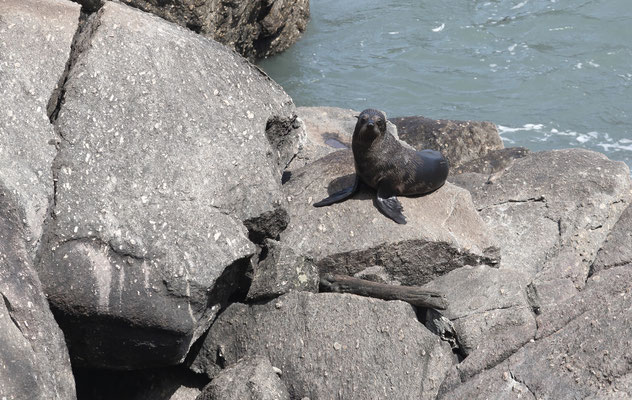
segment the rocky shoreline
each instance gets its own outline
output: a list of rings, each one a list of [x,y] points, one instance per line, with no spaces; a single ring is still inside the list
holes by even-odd
[[[313,208],[312,203],[346,185],[354,172],[350,142],[357,111],[325,107],[296,107],[281,87],[232,49],[211,39],[210,27],[220,24],[182,23],[184,13],[195,19],[233,3],[179,2],[179,7],[161,9],[163,19],[139,9],[153,10],[159,2],[85,2],[84,7],[66,0],[6,0],[0,4],[0,213],[0,295],[0,399],[147,399],[170,400],[241,399],[344,399],[627,398],[632,396],[632,313],[631,181],[629,167],[595,152],[575,149],[533,153],[521,148],[504,148],[495,126],[486,122],[434,120],[417,116],[390,119],[389,131],[409,146],[442,150],[452,165],[446,186],[426,197],[401,198],[409,223],[402,227],[378,213],[368,191],[328,208]],[[327,274],[340,274],[392,285],[415,286],[443,294],[448,306],[441,313],[406,303],[339,293],[321,293],[320,281]],[[239,15],[261,16],[256,23],[283,38],[285,28],[300,33],[308,15],[307,2],[259,2]],[[249,58],[270,54],[253,51],[258,45],[225,40]]]

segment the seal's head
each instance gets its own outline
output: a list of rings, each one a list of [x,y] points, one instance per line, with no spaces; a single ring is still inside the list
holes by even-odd
[[[360,139],[364,142],[370,142],[382,136],[386,133],[386,117],[384,113],[378,110],[372,109],[366,109],[357,117],[358,119],[354,132],[354,138]]]

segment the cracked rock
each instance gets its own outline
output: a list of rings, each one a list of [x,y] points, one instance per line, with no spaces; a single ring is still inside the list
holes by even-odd
[[[351,184],[354,178],[354,165],[351,150],[341,150],[328,155],[315,162],[293,172],[289,181],[283,186],[289,199],[290,224],[281,236],[281,241],[299,253],[312,258],[319,268],[320,273],[332,272],[351,276],[378,265],[390,276],[389,281],[397,281],[405,285],[421,285],[456,268],[483,263],[494,264],[498,262],[498,248],[473,206],[468,192],[448,183],[438,190],[428,195],[414,198],[399,196],[408,220],[408,225],[399,225],[381,214],[372,202],[376,191],[365,188],[348,200],[326,207],[316,208],[311,204]]]
[[[412,305],[398,301],[385,301],[345,294],[325,293],[292,292],[264,304],[249,306],[237,303],[231,305],[212,326],[200,352],[191,366],[197,372],[203,372],[212,377],[222,373],[220,368],[233,366],[242,356],[266,356],[273,365],[281,370],[281,379],[287,387],[291,398],[329,398],[335,393],[337,397],[351,400],[373,398],[414,399],[434,399],[443,376],[452,362],[450,346],[431,333],[417,320]]]
[[[10,191],[0,182],[0,394],[4,399],[67,400],[75,399],[75,385],[64,337],[51,312],[28,251],[18,210],[18,203]]]
[[[181,363],[193,342],[207,329],[220,307],[239,286],[255,247],[251,241],[277,236],[287,223],[286,201],[280,190],[281,169],[289,160],[291,147],[299,140],[290,132],[285,140],[270,144],[269,120],[294,120],[294,104],[281,88],[241,57],[217,43],[151,15],[118,3],[108,2],[90,18],[82,32],[66,84],[56,126],[63,139],[52,169],[57,181],[53,213],[38,268],[47,293],[67,335],[72,356],[77,365],[129,369]]]
[[[626,264],[632,263],[632,207],[628,206],[610,232],[598,253],[591,267],[591,274],[594,274],[602,270]]]
[[[55,95],[58,82],[64,71],[79,18],[79,5],[70,2],[23,0],[5,0],[0,5],[0,111],[0,181],[16,199],[20,219],[26,228],[24,232],[29,254],[34,255],[40,242],[44,221],[48,211],[49,201],[53,194],[53,182],[51,167],[56,151],[54,144],[57,138],[47,115],[49,99]]]

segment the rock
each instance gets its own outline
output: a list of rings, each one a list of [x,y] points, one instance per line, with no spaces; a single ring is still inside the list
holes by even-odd
[[[472,197],[483,218],[501,243],[501,267],[526,274],[532,278],[532,293],[539,294],[532,300],[538,309],[562,301],[583,287],[591,264],[608,233],[631,199],[629,170],[624,163],[611,161],[601,154],[584,150],[575,149],[533,153],[517,160],[495,181],[472,189]],[[576,290],[569,290],[571,284]]]
[[[79,366],[131,369],[170,365],[182,362],[192,343],[207,329],[218,310],[236,290],[256,248],[251,240],[277,236],[287,223],[286,201],[280,189],[281,169],[287,162],[279,154],[290,155],[287,148],[273,148],[265,131],[270,120],[294,120],[293,103],[281,88],[240,57],[219,44],[156,17],[110,1],[90,17],[77,42],[56,124],[62,139],[53,167],[56,184],[54,211],[38,269],[52,305],[56,309],[70,345],[71,356]]]
[[[0,122],[0,180],[16,199],[20,217],[26,227],[25,237],[29,254],[34,255],[39,245],[50,199],[53,195],[52,162],[56,152],[54,144],[56,137],[47,112],[49,101],[55,95],[57,84],[64,71],[72,40],[78,25],[79,5],[69,2],[46,0],[5,0],[0,5]]]
[[[78,399],[103,400],[119,399],[124,400],[195,400],[200,394],[202,389],[209,381],[207,377],[195,374],[183,366],[130,371],[120,371],[76,368],[75,373],[77,384]]]
[[[162,0],[122,0],[126,4],[155,14],[165,19],[200,33],[232,48],[245,57],[250,59],[267,57],[286,49],[298,40],[307,26],[309,18],[309,0],[296,0],[292,1],[274,0],[239,2],[227,0],[174,0],[166,3]],[[93,3],[95,0],[81,0],[80,2]]]
[[[195,400],[231,400],[235,399],[246,400],[291,400],[286,387],[274,370],[269,360],[265,357],[257,356],[257,357],[241,359],[234,364],[221,371],[203,391]]]
[[[254,270],[254,275],[248,293],[247,298],[254,301],[273,298],[289,292],[293,290],[298,290],[314,292],[318,292],[319,284],[319,274],[313,260],[298,254],[290,247],[282,243],[271,240],[266,240],[266,257],[258,263]]]
[[[305,136],[304,140],[301,144],[300,150],[290,164],[287,170],[294,170],[319,159],[330,153],[343,149],[351,149],[352,136],[356,125],[357,117],[361,112],[349,109],[345,109],[333,107],[297,107],[297,114],[305,126]],[[387,131],[397,138],[397,128],[389,121],[387,121]]]
[[[500,269],[482,266],[459,268],[427,284],[424,288],[438,291],[447,297],[448,309],[441,313],[453,322],[459,345],[459,353],[466,357],[463,361],[453,367],[442,385],[445,391],[447,387],[454,387],[482,371],[492,367],[505,359],[535,337],[536,331],[535,318],[526,299],[525,287],[529,277],[521,273],[505,269]]]
[[[281,378],[287,387],[291,398],[308,397],[312,399],[330,398],[334,393],[337,398],[351,399],[382,398],[405,399],[433,399],[447,369],[452,363],[450,347],[432,334],[416,319],[414,310],[409,304],[398,301],[388,302],[351,295],[330,293],[314,294],[306,292],[292,292],[264,304],[250,306],[235,303],[220,315],[209,331],[201,350],[191,366],[197,372],[204,372],[212,377],[220,373],[220,365],[231,366],[244,356],[264,355],[282,371]]]
[[[632,383],[629,378],[632,373],[632,366],[629,361],[632,356],[631,337],[629,327],[632,322],[632,264],[603,271],[591,278],[582,292],[538,317],[538,333],[535,341],[528,344],[504,362],[451,391],[443,393],[439,398],[451,399],[456,398],[501,398],[502,393],[507,394],[506,387],[512,382],[531,393],[527,398],[571,399],[580,398],[629,398],[632,394]]]
[[[31,257],[27,250],[27,243],[24,239],[25,233],[19,215],[20,208],[11,190],[0,182],[0,394],[4,399],[65,400],[75,399],[75,385],[64,337],[55,320],[44,295],[40,281],[33,267]]]
[[[632,207],[628,206],[614,226],[608,235],[600,250],[599,250],[590,270],[591,275],[596,273],[602,270],[618,266],[632,263],[632,246],[629,245],[632,243]]]
[[[452,176],[468,172],[473,172],[490,175],[496,174],[505,170],[517,159],[527,156],[531,152],[527,148],[521,147],[512,147],[508,148],[490,150],[481,157],[458,165],[452,166],[450,172]]]
[[[390,118],[397,127],[400,138],[419,150],[428,148],[440,151],[448,160],[452,168],[457,168],[467,162],[483,157],[490,151],[500,149],[504,147],[495,125],[489,122],[441,120],[428,119],[420,116]]]
[[[373,204],[374,191],[365,189],[344,202],[317,209],[311,205],[331,193],[351,185],[354,175],[353,157],[351,151],[345,150],[330,154],[311,164],[293,172],[290,180],[283,186],[289,199],[290,224],[281,236],[281,241],[298,253],[313,258],[322,273],[328,272],[353,275],[379,265],[395,280],[405,285],[421,285],[456,268],[483,263],[498,263],[498,250],[486,227],[473,206],[468,192],[449,184],[431,194],[418,198],[399,197],[408,221],[408,225],[399,225],[381,214]]]

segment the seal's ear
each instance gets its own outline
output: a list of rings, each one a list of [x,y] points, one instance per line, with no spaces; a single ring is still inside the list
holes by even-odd
[[[360,119],[358,118],[361,116],[358,115],[354,116],[356,119]]]

